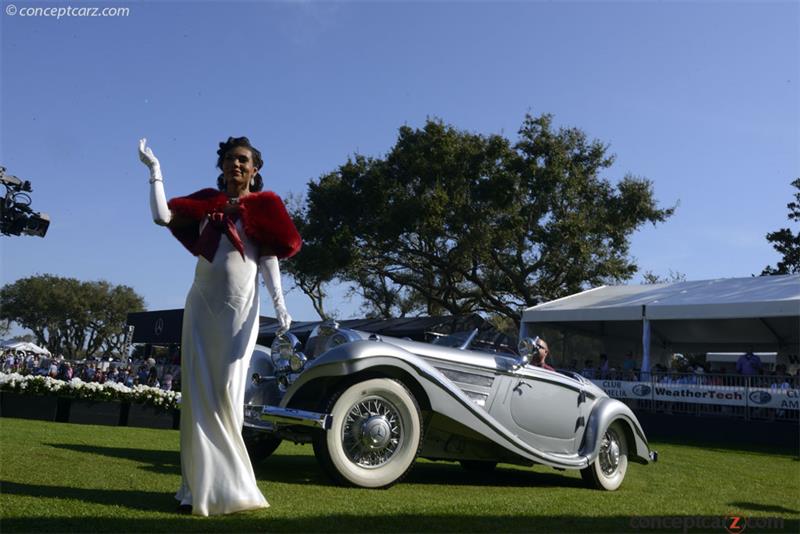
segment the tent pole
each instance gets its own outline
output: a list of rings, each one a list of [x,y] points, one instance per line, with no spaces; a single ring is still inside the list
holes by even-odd
[[[643,304],[642,309],[642,355],[641,380],[650,380],[650,340],[651,336],[650,327],[650,323],[646,316],[645,306]]]

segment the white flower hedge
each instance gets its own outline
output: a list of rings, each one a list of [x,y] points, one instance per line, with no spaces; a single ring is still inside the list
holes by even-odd
[[[74,398],[91,401],[117,401],[143,404],[166,410],[180,408],[181,392],[165,391],[158,388],[142,385],[138,385],[131,388],[117,382],[107,382],[103,384],[92,382],[85,382],[78,378],[74,378],[69,381],[60,380],[49,377],[28,375],[24,376],[17,373],[0,373],[0,391],[32,395],[53,395]]]

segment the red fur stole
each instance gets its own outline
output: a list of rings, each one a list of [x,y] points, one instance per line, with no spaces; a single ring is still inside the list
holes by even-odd
[[[280,258],[287,258],[296,254],[301,249],[302,241],[281,199],[273,192],[268,191],[249,194],[240,200],[239,207],[245,233],[261,248]],[[210,188],[206,188],[185,197],[172,198],[168,203],[170,210],[179,217],[190,220],[195,224],[183,225],[170,225],[171,232],[192,254],[197,255],[195,245],[199,237],[199,224],[207,214],[222,209],[228,200],[226,193]]]

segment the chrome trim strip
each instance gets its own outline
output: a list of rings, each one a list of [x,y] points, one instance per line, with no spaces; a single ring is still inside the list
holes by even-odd
[[[327,430],[331,428],[332,416],[327,414],[296,409],[268,405],[263,407],[260,420],[271,423],[275,426],[305,426]]]

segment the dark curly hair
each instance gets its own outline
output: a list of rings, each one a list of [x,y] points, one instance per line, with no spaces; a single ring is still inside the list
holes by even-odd
[[[263,166],[263,159],[260,151],[251,145],[250,140],[246,137],[229,137],[227,141],[219,143],[217,166],[221,171],[225,154],[231,149],[237,147],[243,147],[249,149],[252,155],[254,166],[260,170]],[[259,172],[254,177],[254,185],[250,186],[250,192],[260,192],[263,188],[263,180]],[[223,174],[220,174],[217,179],[217,186],[220,191],[226,191],[226,184]]]

